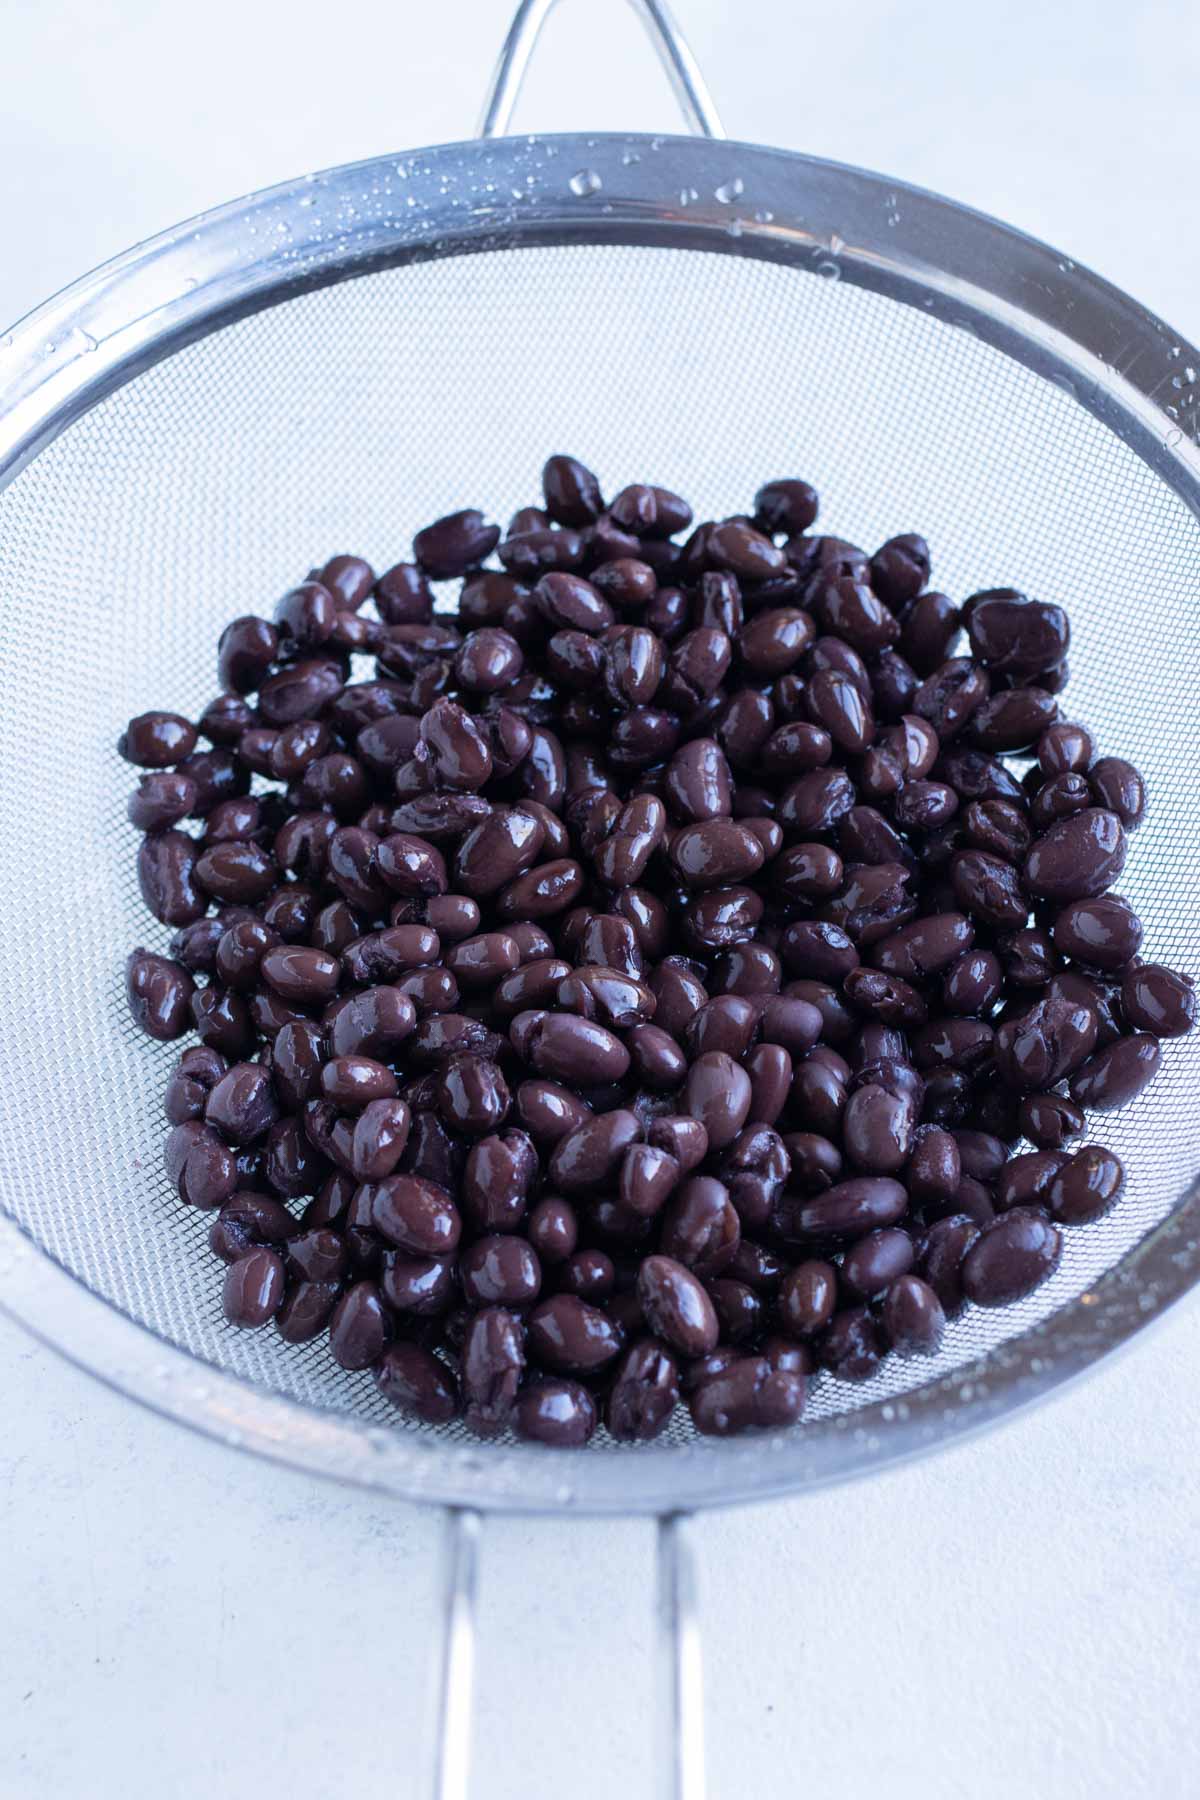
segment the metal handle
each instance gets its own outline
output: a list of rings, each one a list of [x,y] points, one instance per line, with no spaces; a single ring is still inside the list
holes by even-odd
[[[688,1514],[673,1514],[657,1522],[659,1710],[664,1742],[662,1800],[705,1800],[702,1661],[695,1566]],[[482,1521],[480,1513],[466,1508],[448,1510],[444,1566],[443,1626],[432,1800],[469,1800],[479,1561]]]
[[[699,67],[663,0],[629,0],[655,47],[679,103],[687,128],[692,134],[720,139],[727,137]],[[478,136],[487,139],[507,134],[528,65],[542,29],[557,0],[521,0],[503,46],[482,113]]]

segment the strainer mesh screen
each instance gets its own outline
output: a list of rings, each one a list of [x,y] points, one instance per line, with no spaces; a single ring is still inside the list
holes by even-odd
[[[646,478],[684,491],[701,515],[748,506],[760,478],[802,473],[822,490],[822,527],[870,546],[899,530],[921,530],[934,548],[934,584],[961,598],[978,586],[1012,584],[1068,607],[1075,636],[1068,712],[1090,724],[1103,750],[1129,755],[1147,774],[1152,804],[1120,887],[1147,919],[1146,954],[1198,972],[1200,769],[1194,683],[1200,660],[1200,532],[1188,510],[1139,459],[1065,394],[969,335],[916,310],[808,272],[716,254],[613,245],[511,250],[379,273],[286,302],[203,340],[138,377],[67,431],[0,496],[0,909],[0,1201],[54,1257],[121,1309],[196,1356],[308,1403],[382,1414],[371,1382],[338,1371],[322,1340],[301,1350],[224,1325],[219,1302],[222,1268],[204,1247],[209,1220],[179,1203],[161,1172],[161,1091],[177,1050],[150,1045],[128,1022],[120,970],[131,944],[162,948],[169,934],[145,917],[132,868],[136,839],[123,814],[132,776],[111,748],[125,717],[156,705],[195,715],[215,691],[214,639],[229,616],[272,609],[278,594],[335,551],[356,550],[381,567],[408,554],[414,529],[449,508],[477,504],[499,519],[535,498],[546,453],[569,450],[596,468],[606,488]],[[1165,1073],[1133,1110],[1100,1121],[1094,1133],[1127,1160],[1128,1190],[1110,1218],[1071,1234],[1057,1278],[1020,1307],[958,1320],[937,1361],[891,1362],[864,1388],[818,1382],[810,1410],[827,1414],[902,1391],[1011,1337],[1081,1291],[1166,1215],[1200,1164],[1199,1042],[1168,1046]]]

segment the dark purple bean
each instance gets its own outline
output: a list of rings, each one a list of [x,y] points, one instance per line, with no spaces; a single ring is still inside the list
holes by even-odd
[[[795,1371],[774,1368],[765,1357],[741,1357],[699,1383],[688,1400],[694,1424],[702,1434],[724,1436],[737,1434],[749,1429],[778,1429],[796,1422],[803,1410],[805,1395],[805,1376]]]
[[[926,677],[942,665],[961,622],[961,613],[946,594],[928,591],[916,598],[903,616],[899,649],[920,677]]]
[[[811,1260],[797,1264],[785,1278],[779,1292],[777,1310],[781,1326],[791,1337],[806,1338],[814,1336],[827,1326],[835,1310],[837,1295],[837,1270],[828,1262]]]
[[[856,796],[853,784],[844,770],[830,768],[818,768],[803,775],[785,790],[779,801],[778,818],[782,825],[806,838],[814,837],[831,830],[854,807]]]
[[[665,783],[666,796],[678,816],[687,821],[699,821],[722,818],[730,813],[732,785],[728,762],[719,744],[711,738],[696,738],[675,752],[667,769]]]
[[[496,547],[500,536],[499,527],[488,524],[480,512],[468,509],[445,516],[417,533],[413,542],[414,559],[426,575],[434,579],[447,579],[462,575],[485,560]]]
[[[551,518],[560,525],[581,528],[593,523],[603,511],[603,501],[597,479],[585,465],[568,456],[557,455],[549,458],[542,471],[542,484],[546,507]]]
[[[784,933],[779,946],[782,958],[793,976],[826,982],[839,981],[859,964],[859,954],[852,941],[841,927],[825,921],[801,920],[790,925]]]
[[[612,1112],[593,1116],[557,1141],[549,1160],[548,1174],[554,1190],[569,1194],[607,1186],[613,1183],[627,1150],[642,1137],[642,1125],[635,1113],[618,1108]]]
[[[524,1338],[520,1323],[512,1313],[496,1306],[476,1313],[467,1324],[461,1355],[461,1382],[465,1406],[465,1423],[477,1436],[495,1437],[509,1425],[525,1365]]]
[[[1138,1031],[1150,1033],[1159,1038],[1184,1035],[1194,1027],[1196,1012],[1196,1000],[1191,979],[1157,964],[1142,964],[1126,970],[1122,986],[1124,1010],[1129,1023]]]
[[[910,890],[911,872],[898,862],[872,865],[858,865],[849,869],[842,891],[828,902],[823,909],[825,918],[840,927],[860,949],[890,935],[912,918],[917,909],[917,899]]]
[[[660,1243],[664,1255],[708,1278],[721,1272],[734,1256],[740,1237],[740,1225],[738,1215],[730,1200],[729,1190],[723,1183],[710,1176],[694,1176],[684,1182],[671,1197],[662,1216]]]
[[[309,1342],[327,1326],[341,1290],[337,1282],[311,1282],[301,1281],[289,1289],[275,1316],[276,1329],[285,1343],[298,1344]]]
[[[194,985],[188,972],[176,962],[138,947],[131,953],[126,963],[125,977],[126,993],[131,1015],[139,1028],[160,1041],[170,1041],[184,1034],[191,1026],[191,1007]]]
[[[923,1125],[914,1134],[913,1145],[905,1174],[905,1181],[913,1201],[916,1205],[949,1203],[958,1190],[963,1172],[959,1144],[951,1133],[935,1125]]]
[[[674,1156],[685,1174],[702,1162],[708,1150],[708,1134],[700,1121],[681,1115],[661,1115],[651,1120],[647,1130],[647,1141],[654,1146],[664,1149]]]
[[[1089,807],[1092,797],[1088,783],[1081,774],[1064,773],[1037,787],[1033,793],[1029,813],[1030,824],[1036,833],[1044,833],[1055,824]]]
[[[1002,990],[1003,972],[999,959],[989,950],[969,950],[962,953],[947,969],[943,983],[943,1000],[947,1010],[955,1014],[967,1016],[982,1014],[992,1006]]]
[[[284,1298],[285,1278],[283,1262],[277,1252],[265,1247],[252,1248],[228,1267],[224,1282],[222,1301],[225,1318],[232,1325],[244,1328],[259,1328],[268,1323],[278,1310]]]
[[[556,1372],[590,1374],[602,1368],[618,1355],[622,1347],[621,1333],[605,1313],[572,1294],[559,1294],[539,1303],[528,1316],[528,1345],[530,1353],[541,1365]]]
[[[860,1239],[846,1252],[841,1264],[841,1279],[848,1293],[855,1299],[874,1300],[912,1269],[915,1255],[912,1239],[906,1231],[892,1228],[871,1233]]]
[[[529,1214],[526,1235],[544,1264],[553,1266],[564,1263],[572,1256],[577,1242],[578,1224],[574,1209],[564,1200],[551,1196],[538,1202]]]
[[[879,969],[919,984],[951,965],[965,952],[969,950],[974,938],[974,928],[970,920],[961,913],[950,912],[924,916],[873,944],[870,961]]]
[[[515,1432],[521,1438],[556,1448],[576,1448],[587,1442],[594,1433],[597,1422],[595,1403],[585,1387],[567,1379],[546,1378],[538,1380],[522,1389],[515,1403],[512,1421]]]
[[[968,658],[954,658],[945,662],[920,684],[912,700],[911,710],[931,725],[943,745],[949,743],[967,724],[988,698],[989,684],[986,673]]]
[[[1045,1202],[1053,1218],[1061,1225],[1088,1223],[1099,1217],[1115,1203],[1123,1187],[1124,1171],[1121,1162],[1111,1151],[1091,1144],[1067,1160],[1051,1182]]]
[[[748,1117],[749,1123],[774,1124],[785,1108],[792,1088],[794,1069],[792,1054],[782,1046],[772,1043],[762,1043],[745,1057],[745,1067],[751,1083],[751,1101]]]
[[[659,1344],[647,1338],[632,1348],[622,1360],[607,1404],[606,1423],[612,1436],[620,1441],[649,1441],[661,1434],[668,1424],[679,1397],[679,1371],[674,1358]]]
[[[459,1408],[457,1383],[451,1370],[427,1350],[413,1342],[398,1342],[389,1346],[384,1352],[375,1373],[376,1384],[381,1394],[401,1412],[432,1425],[446,1424],[457,1415]]]
[[[244,1145],[265,1134],[278,1117],[278,1106],[269,1071],[260,1063],[242,1063],[234,1065],[225,1072],[209,1093],[205,1111],[205,1120],[234,1145]]]
[[[1057,668],[1064,661],[1069,645],[1069,629],[1066,614],[1057,606],[1029,600],[1013,590],[996,590],[973,596],[964,611],[973,654],[996,673],[1026,680]]]
[[[719,1052],[705,1052],[689,1068],[684,1092],[687,1111],[704,1126],[710,1148],[718,1149],[732,1143],[748,1116],[751,1096],[750,1081],[745,1071],[726,1054]]]
[[[1013,1087],[1029,1090],[1041,1090],[1052,1086],[1085,1063],[1096,1043],[1097,1017],[1089,1006],[1047,994],[1025,1013],[1001,1025],[994,1038],[997,1066],[1004,1079]]]
[[[1053,928],[1054,943],[1062,953],[1084,963],[1108,970],[1120,970],[1132,961],[1141,946],[1142,922],[1120,896],[1108,894],[1068,903],[1057,915]]]
[[[225,1057],[238,1058],[250,1047],[252,1036],[251,1022],[245,1005],[239,996],[220,987],[211,986],[206,989],[193,992],[190,1003],[193,1025],[202,1042]]]
[[[1115,814],[1126,831],[1134,829],[1144,820],[1146,804],[1145,784],[1138,770],[1125,760],[1115,757],[1105,757],[1094,763],[1088,774],[1088,781],[1097,805]]]
[[[1090,807],[1061,820],[1036,840],[1025,861],[1023,873],[1027,887],[1037,896],[1063,903],[1100,894],[1117,879],[1124,864],[1126,846],[1122,824],[1114,812]]]
[[[1028,1295],[1054,1272],[1061,1254],[1061,1234],[1040,1211],[1017,1207],[987,1227],[965,1255],[962,1264],[962,1285],[965,1296],[981,1306],[1008,1305]]]
[[[639,1267],[637,1289],[649,1328],[673,1349],[688,1357],[702,1356],[716,1348],[719,1332],[718,1318],[711,1299],[699,1280],[686,1266],[669,1256],[655,1255],[645,1259]]]
[[[888,1288],[881,1311],[881,1322],[885,1337],[893,1349],[905,1356],[934,1353],[939,1346],[945,1326],[945,1313],[935,1290],[919,1277],[905,1273]]]
[[[894,1224],[905,1214],[909,1197],[901,1183],[888,1177],[867,1175],[853,1178],[805,1200],[798,1211],[797,1220],[801,1233],[808,1237],[852,1240],[870,1231]]]
[[[197,890],[195,879],[197,845],[192,838],[176,829],[144,837],[138,853],[137,868],[140,889],[146,905],[157,919],[172,926],[185,926],[200,918],[206,910],[206,901]]]
[[[448,1193],[434,1183],[411,1175],[393,1175],[374,1186],[370,1192],[370,1216],[373,1226],[388,1242],[413,1255],[431,1256],[449,1254],[458,1244],[462,1221]]]
[[[627,1148],[621,1160],[617,1196],[623,1206],[643,1216],[652,1216],[660,1210],[680,1180],[681,1172],[677,1159],[666,1150],[644,1143],[634,1143]]]
[[[478,1238],[460,1257],[459,1269],[465,1301],[474,1308],[495,1305],[515,1307],[528,1305],[536,1300],[541,1287],[541,1268],[536,1252],[524,1239],[510,1234]]]
[[[1104,1046],[1073,1072],[1069,1084],[1071,1096],[1080,1106],[1091,1109],[1107,1110],[1125,1105],[1142,1091],[1157,1073],[1161,1060],[1161,1048],[1156,1036],[1143,1033],[1120,1037]]]
[[[473,1137],[480,1137],[495,1131],[507,1115],[511,1102],[509,1090],[498,1065],[483,1055],[453,1055],[442,1064],[437,1084],[437,1104],[447,1127]]]
[[[842,1119],[843,1139],[847,1155],[854,1166],[872,1175],[886,1175],[898,1171],[907,1160],[911,1151],[916,1120],[915,1108],[907,1097],[897,1097],[879,1086],[869,1084],[858,1088],[849,1096]]]
[[[642,1082],[653,1088],[674,1089],[683,1080],[687,1072],[687,1060],[681,1048],[671,1035],[656,1025],[643,1023],[636,1025],[628,1032],[627,1042],[634,1068]]]
[[[957,1213],[938,1220],[929,1229],[919,1247],[919,1272],[935,1294],[946,1316],[955,1316],[963,1306],[962,1265],[966,1254],[979,1238],[979,1226],[967,1214]]]
[[[956,898],[965,912],[987,924],[1002,928],[1018,927],[1024,924],[1030,909],[1017,872],[1011,863],[981,850],[968,850],[957,853],[951,860],[951,879]]]
[[[588,1117],[589,1108],[579,1097],[558,1084],[541,1079],[521,1083],[516,1092],[516,1110],[522,1124],[538,1143],[553,1143]]]
[[[1066,1142],[1082,1133],[1085,1123],[1083,1112],[1064,1096],[1054,1093],[1025,1095],[1020,1104],[1018,1122],[1022,1133],[1041,1150],[1057,1150]]]
[[[817,491],[805,481],[796,479],[783,479],[769,482],[759,488],[754,500],[754,521],[761,531],[774,535],[785,534],[791,536],[807,531],[816,519],[819,505]]]
[[[510,1028],[513,1047],[541,1074],[586,1088],[622,1079],[629,1067],[629,1053],[621,1041],[605,1028],[576,1016],[532,1011],[517,1015]]]
[[[846,998],[858,1013],[887,1025],[909,1029],[925,1024],[928,1012],[926,1003],[918,991],[901,977],[878,970],[859,967],[846,977],[843,988]]]
[[[854,1307],[838,1312],[817,1346],[819,1360],[839,1379],[857,1382],[869,1379],[877,1368],[886,1347],[881,1339],[878,1326],[866,1307]]]
[[[784,900],[802,902],[824,899],[837,891],[845,878],[842,858],[829,847],[820,843],[803,843],[792,846],[780,856],[774,865],[774,882]]]

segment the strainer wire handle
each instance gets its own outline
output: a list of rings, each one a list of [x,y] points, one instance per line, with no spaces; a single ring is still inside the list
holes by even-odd
[[[691,1515],[674,1512],[657,1522],[657,1654],[659,1678],[655,1705],[664,1744],[660,1756],[662,1800],[705,1800],[705,1786],[701,1641]],[[470,1762],[475,1672],[480,1548],[483,1524],[481,1513],[469,1508],[447,1509],[443,1625],[434,1752],[433,1800],[470,1800]]]
[[[629,0],[655,47],[676,96],[690,134],[723,140],[726,135],[708,87],[691,51],[663,0]],[[520,0],[502,49],[481,116],[479,136],[484,139],[507,135],[522,84],[540,33],[557,0]]]

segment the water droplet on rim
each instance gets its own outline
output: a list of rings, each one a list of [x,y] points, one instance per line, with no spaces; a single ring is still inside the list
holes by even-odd
[[[740,178],[735,176],[718,186],[714,192],[714,196],[720,204],[732,204],[744,191],[744,183]]]
[[[592,169],[581,169],[571,176],[568,185],[571,192],[578,197],[587,198],[599,191],[602,186],[601,176]]]
[[[822,257],[814,265],[816,275],[825,279],[835,281],[840,279],[841,270],[839,264],[830,257]]]

